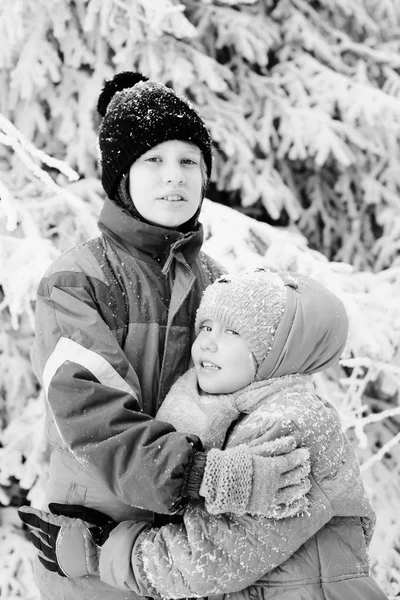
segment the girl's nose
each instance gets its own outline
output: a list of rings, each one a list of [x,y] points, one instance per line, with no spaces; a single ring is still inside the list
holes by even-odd
[[[208,350],[214,353],[217,349],[217,344],[212,334],[209,334],[201,338],[201,349],[204,350]]]

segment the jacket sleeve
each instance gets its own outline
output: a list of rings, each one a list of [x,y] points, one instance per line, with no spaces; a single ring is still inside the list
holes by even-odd
[[[32,355],[32,361],[36,374],[46,393],[50,434],[53,440],[72,454],[82,468],[88,470],[124,503],[160,513],[174,512],[179,505],[188,473],[195,455],[194,447],[202,447],[197,437],[176,432],[173,426],[153,419],[142,411],[140,386],[138,378],[120,346],[116,333],[122,323],[112,323],[113,331],[101,314],[108,310],[108,319],[119,320],[118,307],[108,305],[112,299],[110,288],[90,264],[79,270],[71,259],[46,275],[39,286],[36,308],[36,334]]]
[[[167,525],[159,529],[148,528],[137,537],[137,524],[131,521],[124,521],[115,528],[102,548],[100,556],[100,576],[103,581],[115,587],[132,591],[141,596],[172,598],[199,597],[238,591],[254,583],[266,573],[284,562],[304,543],[332,518],[333,512],[331,505],[319,487],[313,483],[309,496],[309,506],[307,514],[280,520],[274,520],[259,516],[210,515],[197,500],[185,512],[183,525]]]

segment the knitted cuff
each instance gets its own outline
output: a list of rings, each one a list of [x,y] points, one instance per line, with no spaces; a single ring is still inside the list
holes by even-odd
[[[183,488],[182,496],[189,496],[193,498],[199,498],[200,496],[199,492],[200,488],[203,478],[205,467],[207,459],[207,454],[203,452],[194,451],[193,461],[189,467],[186,472],[186,476]]]
[[[205,498],[205,505],[208,512],[212,514],[231,512],[239,515],[247,512],[247,506],[252,488],[253,466],[253,458],[247,446],[241,445],[222,451],[214,448],[208,452],[202,487],[202,493]]]
[[[280,461],[280,457],[265,457],[253,456],[253,476],[252,487],[247,508],[247,512],[251,514],[263,514],[268,516],[270,509],[276,507],[276,494],[279,487],[279,480],[282,470],[282,466]]]

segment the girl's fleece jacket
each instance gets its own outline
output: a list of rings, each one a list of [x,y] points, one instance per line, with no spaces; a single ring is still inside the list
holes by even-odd
[[[140,595],[169,598],[197,597],[230,593],[229,598],[262,598],[268,600],[383,600],[385,595],[370,577],[367,548],[373,532],[374,514],[363,487],[357,459],[351,446],[342,431],[338,414],[332,405],[316,396],[311,376],[293,374],[249,385],[238,400],[242,414],[232,426],[225,447],[247,443],[263,434],[280,421],[282,435],[293,435],[299,444],[310,449],[312,487],[308,495],[309,509],[295,517],[279,519],[248,515],[238,516],[208,514],[201,501],[194,501],[185,512],[182,524],[143,529],[143,524],[128,522],[120,523],[102,548],[100,559],[100,575],[103,581],[126,590],[133,590]],[[161,409],[163,419],[167,417],[182,431],[201,431],[201,410],[203,395],[199,397],[196,378],[192,368],[173,386]],[[213,434],[218,438],[223,427],[228,428],[234,416],[229,406],[224,424],[220,412]],[[219,396],[215,396],[214,416],[218,414],[218,403],[226,407]],[[204,423],[207,428],[209,420],[206,416]]]

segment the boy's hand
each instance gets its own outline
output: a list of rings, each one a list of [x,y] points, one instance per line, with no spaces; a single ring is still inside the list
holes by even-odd
[[[46,569],[70,578],[98,574],[98,566],[100,549],[117,523],[99,511],[81,506],[49,503],[49,512],[38,510],[28,506],[21,507],[18,511],[20,519],[32,529],[29,538],[39,551],[38,558]]]

